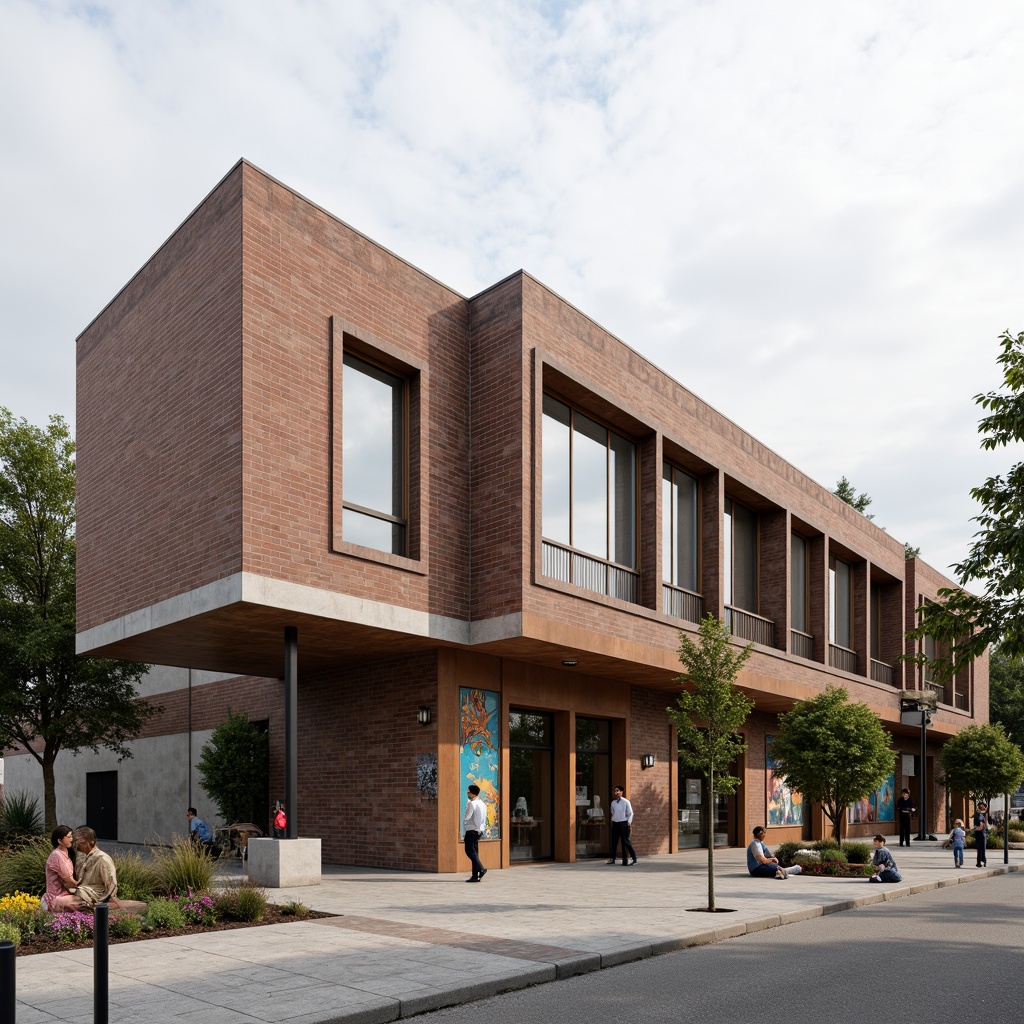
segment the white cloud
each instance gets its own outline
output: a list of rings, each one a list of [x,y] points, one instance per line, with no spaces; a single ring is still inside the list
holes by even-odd
[[[466,295],[522,266],[826,486],[845,474],[874,497],[877,521],[942,567],[962,557],[971,532],[968,488],[1005,463],[977,451],[973,394],[997,384],[995,336],[1023,326],[1018,296],[1024,261],[1024,167],[1018,63],[1024,37],[1024,11],[1008,0],[965,11],[950,0],[877,0],[841,7],[806,2],[626,4],[605,0],[472,3],[468,0],[308,2],[0,0],[0,119],[2,375],[0,402],[38,422],[53,410],[73,415],[73,339],[241,155]]]

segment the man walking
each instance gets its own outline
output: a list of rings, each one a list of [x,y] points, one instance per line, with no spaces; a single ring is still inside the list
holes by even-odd
[[[911,843],[911,816],[917,811],[908,789],[903,787],[900,798],[895,802],[899,825],[899,845],[910,847]]]
[[[468,786],[466,807],[464,815],[464,850],[472,865],[472,876],[467,882],[480,882],[488,870],[482,866],[478,853],[480,837],[486,825],[486,806],[480,798],[480,787],[474,784]]]
[[[623,857],[622,866],[629,866],[637,863],[636,853],[630,841],[630,832],[634,814],[630,801],[624,797],[623,787],[615,786],[613,790],[613,799],[610,804],[611,822],[609,864],[615,864],[618,846],[621,838],[623,850]]]

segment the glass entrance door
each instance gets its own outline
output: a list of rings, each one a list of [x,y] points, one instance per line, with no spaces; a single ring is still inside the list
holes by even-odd
[[[679,772],[678,842],[680,850],[706,847],[708,838],[705,801],[707,781],[704,775],[687,770],[680,763]],[[735,845],[736,796],[714,795],[713,819],[714,843],[715,847]],[[733,764],[729,774],[737,774],[737,767]]]
[[[611,790],[611,723],[606,720],[577,717],[576,722],[576,858],[606,857],[609,846],[609,830]]]
[[[553,765],[553,720],[551,714],[511,709],[509,721],[510,759],[510,858],[511,862],[552,859],[554,855],[553,826],[554,782]]]

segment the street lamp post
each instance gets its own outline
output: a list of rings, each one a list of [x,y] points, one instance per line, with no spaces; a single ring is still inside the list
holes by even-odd
[[[928,834],[927,750],[927,727],[931,720],[929,712],[935,710],[937,703],[936,693],[929,690],[905,690],[900,698],[901,724],[920,726],[919,791],[919,830],[917,840],[922,841],[936,838]]]

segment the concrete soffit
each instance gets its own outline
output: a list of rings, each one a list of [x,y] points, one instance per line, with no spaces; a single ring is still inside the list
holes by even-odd
[[[379,601],[329,591],[243,572],[174,597],[78,633],[76,637],[76,653],[82,654],[214,611],[242,603],[371,627],[468,646],[514,638],[522,635],[522,615],[515,613],[477,622],[410,609]]]

